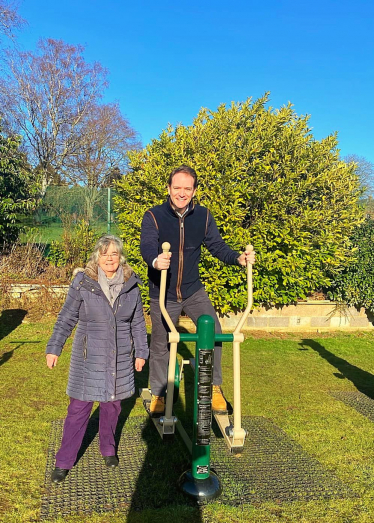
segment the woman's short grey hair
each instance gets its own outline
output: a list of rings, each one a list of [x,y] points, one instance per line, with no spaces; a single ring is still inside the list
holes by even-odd
[[[91,261],[97,264],[101,255],[106,253],[110,245],[114,244],[118,252],[119,256],[119,262],[122,266],[126,261],[124,254],[124,248],[123,243],[121,239],[114,235],[107,234],[100,237],[95,246],[92,254],[89,261]]]

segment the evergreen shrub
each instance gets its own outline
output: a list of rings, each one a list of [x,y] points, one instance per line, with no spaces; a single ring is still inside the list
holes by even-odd
[[[362,224],[354,230],[351,238],[352,252],[348,265],[340,274],[336,274],[327,293],[328,297],[339,302],[344,302],[349,305],[366,308],[370,312],[374,313],[374,221],[369,215],[363,224]]]

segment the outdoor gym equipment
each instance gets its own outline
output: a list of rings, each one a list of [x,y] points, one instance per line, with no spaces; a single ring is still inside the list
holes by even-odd
[[[247,267],[248,301],[247,306],[236,328],[232,334],[215,334],[215,322],[211,316],[203,315],[198,318],[196,334],[179,334],[165,307],[166,284],[167,270],[161,270],[160,293],[159,301],[162,314],[170,330],[169,337],[170,348],[165,412],[163,416],[152,418],[159,433],[162,438],[174,435],[176,427],[192,456],[192,462],[191,469],[183,474],[180,479],[180,487],[188,496],[198,500],[212,499],[220,494],[221,488],[218,478],[210,469],[210,439],[212,412],[212,384],[214,349],[215,342],[233,342],[233,365],[234,395],[233,424],[231,424],[228,413],[213,413],[220,429],[230,450],[235,453],[239,453],[243,447],[246,433],[241,426],[240,356],[240,343],[244,341],[244,335],[240,332],[252,306],[252,265],[248,262]],[[179,385],[185,364],[191,364],[195,369],[193,432],[192,443],[179,420],[172,413],[175,389],[179,390]],[[180,370],[177,358],[177,345],[179,341],[196,342],[196,354],[194,360],[183,360]],[[147,389],[141,389],[141,396],[146,407],[151,402],[151,391]],[[162,245],[163,252],[169,252],[170,244],[166,242]],[[254,250],[252,246],[247,246],[246,251]]]

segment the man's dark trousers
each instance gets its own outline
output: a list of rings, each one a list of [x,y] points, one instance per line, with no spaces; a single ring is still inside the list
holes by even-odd
[[[166,324],[162,317],[158,299],[150,299],[151,305],[150,311],[151,315],[152,327],[150,350],[150,384],[152,394],[158,396],[164,396],[166,391],[167,381],[167,371],[169,358],[168,329]],[[166,307],[174,326],[183,310],[196,325],[198,317],[204,314],[212,316],[215,322],[215,333],[222,333],[220,324],[216,313],[204,288],[201,288],[191,296],[181,302],[171,301],[166,301]],[[222,381],[221,359],[222,355],[222,343],[217,343],[214,348],[214,357],[213,380],[213,385],[221,385]]]

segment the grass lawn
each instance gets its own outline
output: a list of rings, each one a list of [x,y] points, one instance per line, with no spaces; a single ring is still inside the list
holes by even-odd
[[[242,376],[243,416],[263,416],[271,420],[330,472],[334,474],[352,490],[355,496],[343,499],[283,503],[269,502],[233,507],[214,502],[199,509],[183,503],[152,510],[109,513],[86,516],[63,517],[64,523],[79,522],[106,523],[128,521],[132,523],[185,522],[299,522],[346,523],[351,522],[370,523],[374,522],[374,423],[353,409],[331,396],[330,391],[359,391],[374,399],[374,381],[373,333],[328,335],[266,335],[262,337],[249,335],[242,347]],[[53,327],[53,319],[47,318],[37,323],[28,322],[21,311],[3,311],[0,320],[0,369],[1,375],[0,444],[0,522],[36,522],[39,518],[51,422],[65,417],[68,400],[65,394],[71,344],[70,338],[53,372],[46,367],[44,356],[45,346]],[[231,346],[226,344],[223,358],[224,390],[227,397],[232,398]],[[130,415],[139,416],[145,414],[138,398]],[[164,486],[168,479],[159,474],[153,488],[158,489],[157,481]]]
[[[42,225],[36,226],[31,223],[28,225],[37,231],[36,237],[35,241],[42,244],[49,244],[53,241],[57,241],[61,239],[63,232],[63,227],[62,223],[51,222],[50,224],[46,225]],[[92,229],[96,232],[100,234],[107,234],[107,222],[94,222],[92,225]],[[111,234],[119,235],[120,231],[116,223],[111,223]],[[23,242],[27,241],[27,234],[21,234],[20,240]]]

